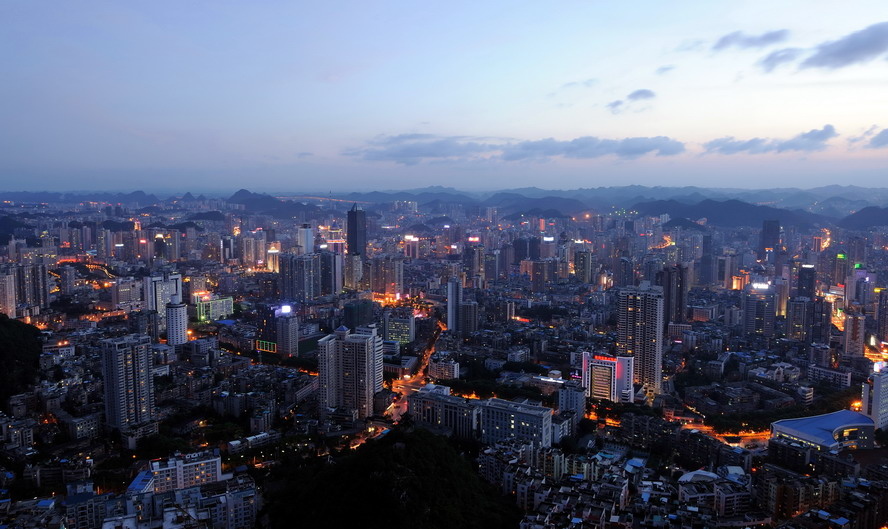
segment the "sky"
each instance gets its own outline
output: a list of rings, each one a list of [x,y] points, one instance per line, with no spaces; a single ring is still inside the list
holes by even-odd
[[[332,191],[406,189],[437,185],[480,191],[531,186],[554,189],[636,184],[645,185],[767,188],[851,184],[888,188],[888,4],[884,0],[845,2],[809,0],[755,1],[541,1],[353,2],[236,1],[50,2],[8,0],[0,6],[0,190],[176,190]]]

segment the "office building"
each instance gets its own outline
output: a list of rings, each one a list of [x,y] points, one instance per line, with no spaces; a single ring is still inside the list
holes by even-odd
[[[594,354],[589,361],[589,386],[586,393],[592,398],[608,400],[618,402],[630,403],[634,401],[634,356],[620,356],[614,357],[602,354]]]
[[[742,295],[742,331],[745,336],[754,336],[773,337],[775,332],[776,310],[776,295],[774,287],[766,283],[753,283],[747,285]]]
[[[232,297],[217,297],[213,295],[206,294],[199,297],[196,301],[195,305],[197,318],[199,322],[209,322],[224,319],[234,313],[234,302]]]
[[[344,325],[353,331],[358,328],[371,324],[374,320],[374,302],[368,299],[359,299],[346,303],[343,310],[344,314]]]
[[[816,269],[814,265],[806,264],[802,264],[798,271],[797,294],[798,297],[806,297],[812,299],[816,296],[816,287],[817,283],[816,278]]]
[[[877,326],[876,330],[878,338],[881,341],[888,342],[888,288],[881,288],[878,294],[878,306],[876,318],[877,322]]]
[[[296,230],[296,243],[295,254],[300,255],[314,253],[315,241],[314,230],[310,224],[303,224],[298,228]]]
[[[651,286],[649,282],[644,281],[637,287],[629,287],[621,288],[618,294],[617,356],[634,356],[634,374],[635,382],[643,385],[647,394],[651,396],[660,392],[662,377],[662,368],[664,316],[663,295],[662,287]]]
[[[382,329],[383,339],[389,341],[396,341],[403,344],[412,342],[415,338],[415,318],[412,309],[404,309],[394,310],[390,309],[385,311],[383,315]]]
[[[592,263],[592,252],[585,250],[581,250],[574,253],[574,274],[576,278],[580,283],[587,284],[592,283],[592,276],[593,272]]]
[[[461,336],[467,336],[478,330],[479,314],[478,310],[479,306],[477,302],[473,301],[463,301],[459,307],[457,330]]]
[[[326,416],[331,410],[342,409],[349,413],[355,413],[358,419],[365,419],[373,414],[373,396],[382,389],[383,375],[383,340],[377,333],[375,326],[358,327],[354,334],[345,326],[339,328],[332,334],[318,341],[319,389],[318,402],[321,415]]]
[[[348,254],[366,256],[367,238],[367,231],[366,212],[355,203],[347,214],[347,218],[346,249]]]
[[[779,220],[764,220],[760,236],[760,242],[758,252],[758,256],[760,260],[764,260],[768,254],[776,252],[780,247],[780,239],[781,229]]]
[[[664,311],[664,325],[668,325],[668,323],[682,323],[686,321],[686,316],[688,301],[689,280],[688,279],[688,267],[683,265],[676,265],[672,266],[667,266],[655,274],[656,278],[656,285],[663,287]]]
[[[451,277],[447,283],[447,322],[448,330],[458,333],[459,317],[460,307],[463,301],[463,287],[459,277]]]
[[[417,424],[447,431],[456,438],[465,439],[476,439],[480,415],[480,409],[476,402],[466,398],[451,395],[449,387],[432,384],[427,384],[408,397],[408,407],[411,414]]]
[[[104,381],[104,388],[106,423],[109,427],[123,431],[154,420],[154,388],[152,371],[151,338],[145,335],[129,335],[119,338],[104,340],[102,344],[102,369]]]
[[[481,443],[490,445],[500,442],[513,439],[526,441],[542,447],[551,447],[552,435],[552,410],[548,408],[531,404],[493,398],[479,402],[480,410]]]

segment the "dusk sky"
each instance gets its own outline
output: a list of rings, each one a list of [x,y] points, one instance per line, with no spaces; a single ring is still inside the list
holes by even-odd
[[[634,184],[727,187],[811,187],[828,184],[888,186],[888,2],[795,1],[473,2],[293,2],[259,1],[46,2],[9,0],[0,4],[0,190],[193,190],[332,191],[413,188],[437,184],[476,191],[531,186],[554,189]]]

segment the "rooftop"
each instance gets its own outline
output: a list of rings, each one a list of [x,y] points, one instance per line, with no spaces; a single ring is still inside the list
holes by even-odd
[[[815,416],[792,419],[786,419],[772,422],[772,432],[778,432],[799,437],[824,446],[830,446],[836,443],[834,432],[841,428],[851,426],[875,426],[872,419],[860,413],[848,410],[841,410],[834,412]]]

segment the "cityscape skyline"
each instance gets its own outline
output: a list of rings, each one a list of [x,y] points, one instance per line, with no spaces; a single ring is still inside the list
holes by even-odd
[[[554,10],[551,6],[455,3],[443,8],[418,9],[393,3],[382,5],[303,6],[271,3],[260,9],[235,4],[139,6],[89,2],[73,8],[18,4],[0,7],[8,23],[0,31],[0,42],[17,51],[3,59],[9,82],[3,88],[0,110],[7,120],[0,150],[0,175],[8,191],[29,188],[37,178],[48,188],[76,181],[81,189],[117,189],[121,182],[147,180],[171,191],[203,186],[237,189],[245,179],[262,191],[292,187],[313,191],[350,186],[396,189],[419,179],[475,190],[534,185],[544,179],[559,188],[592,187],[614,183],[705,185],[716,179],[738,187],[806,187],[851,180],[862,185],[878,185],[888,154],[888,118],[878,112],[888,73],[882,66],[888,50],[888,14],[879,2],[856,2],[854,11],[829,2],[788,2],[769,7],[688,2],[674,7],[646,1],[629,6],[569,2]]]

